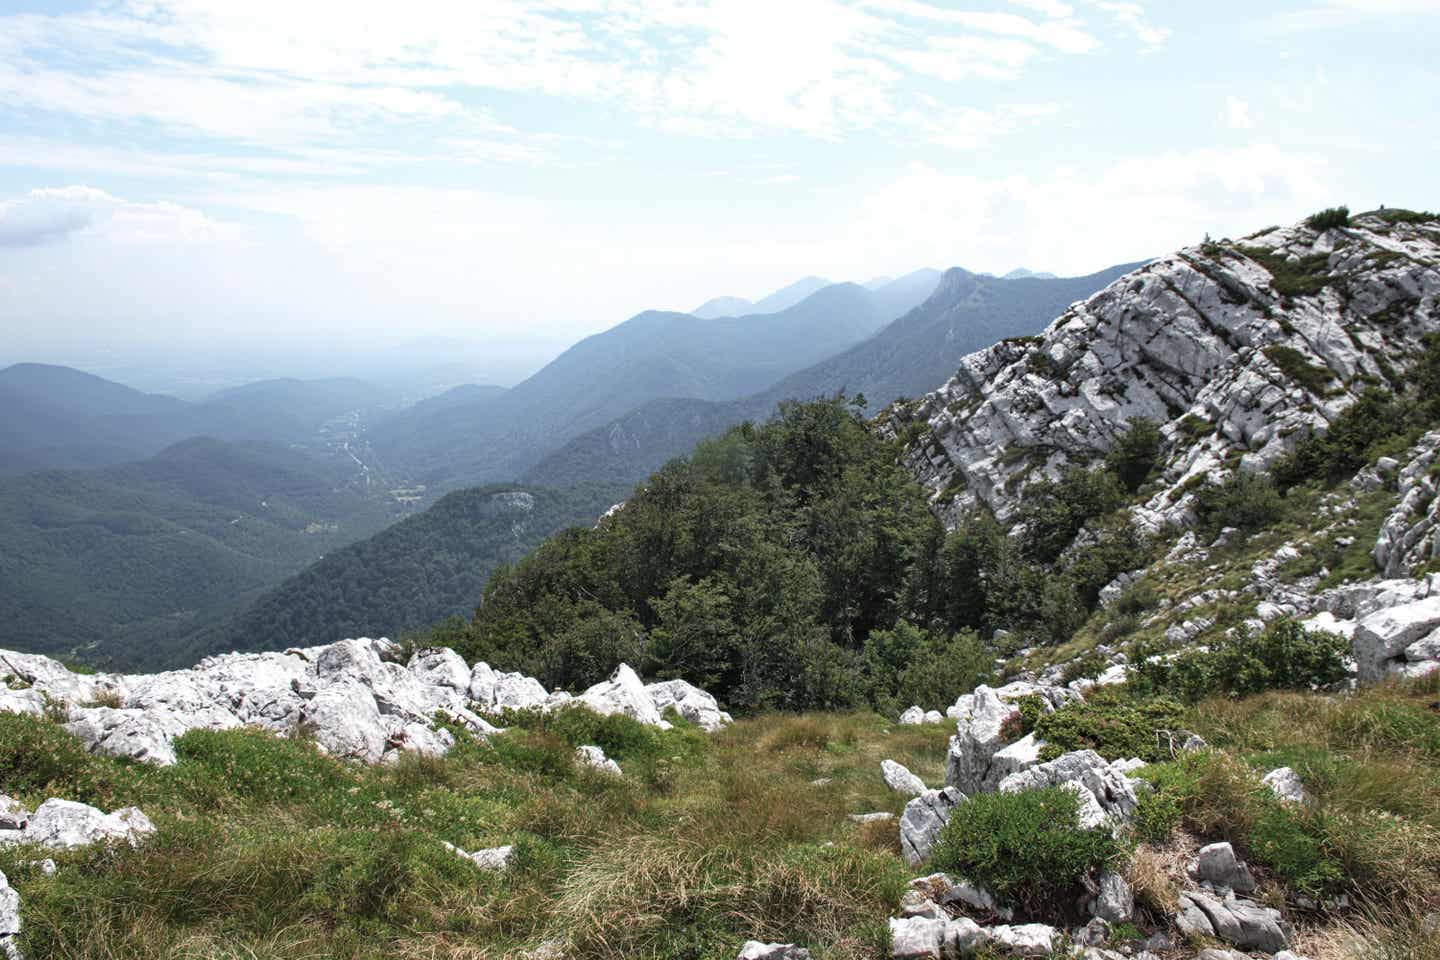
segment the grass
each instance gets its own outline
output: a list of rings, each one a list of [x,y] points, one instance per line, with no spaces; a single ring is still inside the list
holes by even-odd
[[[1287,257],[1265,248],[1255,247],[1238,247],[1240,252],[1266,269],[1272,275],[1272,287],[1280,295],[1289,297],[1318,295],[1325,287],[1332,284],[1337,278],[1330,274],[1328,265],[1329,255],[1324,253],[1308,255],[1299,259],[1298,263],[1290,263]]]
[[[1274,345],[1264,348],[1263,353],[1274,363],[1292,380],[1313,394],[1322,395],[1327,393],[1335,376],[1326,368],[1312,363],[1297,349],[1283,345]]]
[[[493,957],[513,955],[558,936],[573,957],[732,957],[744,939],[795,940],[833,958],[872,956],[908,877],[894,850],[894,827],[854,825],[845,815],[904,807],[879,777],[879,760],[892,756],[935,785],[943,781],[945,734],[935,727],[900,727],[870,713],[760,716],[708,737],[683,726],[662,733],[625,720],[568,714],[529,718],[487,745],[465,738],[445,759],[412,759],[393,767],[367,768],[325,757],[308,742],[251,731],[193,732],[177,742],[180,764],[162,770],[89,755],[49,720],[0,715],[0,790],[33,805],[54,795],[112,808],[136,803],[156,821],[158,834],[140,847],[95,847],[57,856],[59,872],[48,878],[20,850],[0,850],[0,868],[23,893],[28,956],[69,958],[292,957]],[[441,847],[442,839],[468,850],[513,842],[518,864],[504,875],[482,874]],[[627,773],[619,779],[595,775],[572,762],[575,740],[600,741]]]

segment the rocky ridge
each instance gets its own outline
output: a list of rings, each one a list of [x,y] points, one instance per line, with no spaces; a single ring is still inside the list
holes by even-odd
[[[547,689],[532,677],[495,670],[483,662],[470,666],[450,648],[434,648],[415,652],[404,665],[393,660],[400,647],[388,639],[361,638],[280,653],[229,654],[205,659],[194,668],[150,675],[78,674],[46,656],[0,651],[0,712],[61,716],[67,730],[94,752],[162,765],[175,764],[174,740],[190,730],[254,726],[282,735],[304,730],[329,754],[366,763],[392,762],[406,751],[442,756],[455,742],[443,723],[460,726],[483,738],[499,730],[480,714],[497,715],[508,709],[553,709],[575,703],[603,715],[622,714],[649,725],[669,727],[663,715],[668,709],[709,732],[731,721],[712,696],[680,679],[645,685],[630,667],[622,664],[609,679],[576,695]]]
[[[1380,214],[1365,214],[1343,228],[1275,227],[1237,242],[1206,242],[1145,265],[1062,314],[1038,337],[1005,341],[966,357],[952,380],[913,404],[893,406],[882,418],[882,428],[907,441],[906,462],[930,491],[937,510],[950,526],[975,507],[985,506],[1003,518],[1014,512],[1025,485],[1068,464],[1086,464],[1105,454],[1135,417],[1160,423],[1168,450],[1159,490],[1135,514],[1147,529],[1193,520],[1193,486],[1233,469],[1263,470],[1312,428],[1322,432],[1368,385],[1391,386],[1424,335],[1440,330],[1440,221],[1393,222]]]

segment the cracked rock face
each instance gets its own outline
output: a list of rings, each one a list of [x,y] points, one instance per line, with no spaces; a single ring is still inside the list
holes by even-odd
[[[940,832],[948,820],[951,810],[967,798],[953,786],[940,789],[927,791],[907,803],[900,822],[900,832],[902,856],[907,864],[914,866],[927,859]]]
[[[708,731],[731,721],[709,694],[679,679],[645,686],[631,668],[622,664],[611,678],[574,699],[561,691],[549,692],[533,677],[496,671],[482,662],[470,668],[455,651],[441,648],[418,651],[405,665],[389,660],[396,648],[390,641],[359,638],[311,648],[209,657],[190,669],[147,675],[78,675],[51,658],[0,650],[0,711],[44,716],[47,703],[58,703],[68,714],[67,730],[94,752],[161,765],[177,763],[173,742],[191,729],[224,730],[248,725],[282,735],[301,729],[329,754],[368,763],[392,762],[408,751],[437,757],[449,751],[455,739],[440,721],[465,727],[478,736],[494,734],[498,729],[474,712],[533,707],[548,710],[574,701],[602,714],[625,714],[643,723],[666,727],[660,711],[670,708]]]
[[[1221,899],[1195,890],[1180,893],[1176,924],[1183,932],[1217,938],[1245,950],[1255,950],[1272,954],[1289,948],[1292,930],[1278,911],[1232,895]]]
[[[1231,242],[1188,248],[1144,266],[1068,310],[1038,337],[1004,342],[966,357],[952,380],[914,404],[889,410],[885,427],[895,436],[910,436],[905,462],[932,493],[935,509],[951,527],[973,508],[984,505],[1003,519],[1013,514],[1027,485],[1067,464],[1088,464],[1109,451],[1134,417],[1152,419],[1169,442],[1160,491],[1135,515],[1145,528],[1192,521],[1193,492],[1185,484],[1195,478],[1219,478],[1236,462],[1245,470],[1265,469],[1311,428],[1323,432],[1368,383],[1386,384],[1428,333],[1440,329],[1440,224],[1392,225],[1375,216],[1360,216],[1347,228],[1318,232],[1302,224]],[[1319,292],[1298,294],[1275,276],[1289,271],[1325,281]]]

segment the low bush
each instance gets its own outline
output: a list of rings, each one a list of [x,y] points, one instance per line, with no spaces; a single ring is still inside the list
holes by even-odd
[[[1306,223],[1310,228],[1320,231],[1324,231],[1329,229],[1347,227],[1350,222],[1350,212],[1347,206],[1342,206],[1327,208],[1308,217]]]
[[[1096,688],[1084,701],[1070,704],[1052,713],[1040,716],[1034,724],[1035,735],[1046,742],[1040,758],[1048,760],[1072,750],[1093,749],[1108,760],[1138,757],[1150,763],[1169,759],[1168,738],[1157,736],[1157,732],[1176,730],[1181,724],[1183,710],[1179,703],[1169,698],[1132,700],[1116,687]]]
[[[1286,345],[1274,345],[1264,348],[1264,355],[1273,362],[1292,380],[1314,394],[1323,396],[1328,392],[1335,375],[1327,368],[1309,361],[1301,351]]]
[[[1209,483],[1201,487],[1196,495],[1196,508],[1202,530],[1212,537],[1225,527],[1233,527],[1248,533],[1263,529],[1279,520],[1283,513],[1284,503],[1273,483],[1265,476],[1237,470],[1221,484]]]
[[[1105,459],[1106,467],[1113,473],[1124,488],[1134,494],[1152,475],[1158,463],[1163,439],[1159,427],[1154,421],[1144,418],[1137,418],[1129,421],[1126,432],[1120,437]]]
[[[1324,631],[1310,631],[1290,619],[1277,620],[1258,633],[1242,625],[1232,636],[1218,636],[1207,650],[1188,650],[1174,656],[1163,656],[1148,648],[1139,650],[1133,659],[1128,686],[1140,695],[1169,695],[1192,701],[1212,694],[1247,695],[1274,689],[1312,689],[1335,683],[1348,677],[1345,663],[1350,643],[1343,637]]]
[[[932,857],[933,868],[959,875],[991,891],[1003,904],[1012,905],[1028,917],[1052,917],[1074,901],[1082,879],[1119,858],[1122,847],[1107,828],[1083,829],[1078,825],[1078,801],[1074,794],[1058,787],[1015,793],[978,794],[954,809],[937,842]]]

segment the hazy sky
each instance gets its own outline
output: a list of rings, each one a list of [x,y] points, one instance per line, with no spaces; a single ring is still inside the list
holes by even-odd
[[[1331,203],[1440,207],[1440,73],[1434,64],[1440,0],[1182,2],[858,0],[403,0],[104,0],[100,2],[0,1],[0,329],[10,353],[72,342],[168,342],[305,334],[355,346],[432,335],[570,341],[649,307],[688,309],[719,293],[756,297],[806,274],[857,280],[929,266],[1001,271],[1020,265],[1069,275],[1302,216]]]

